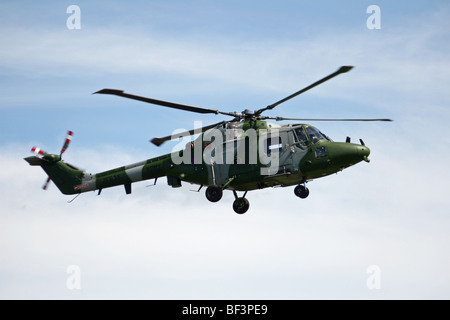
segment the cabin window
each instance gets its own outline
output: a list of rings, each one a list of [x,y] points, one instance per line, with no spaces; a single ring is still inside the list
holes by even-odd
[[[270,137],[270,135],[267,139],[267,143],[266,154],[269,155],[275,150],[278,150],[278,153],[281,153],[283,147],[281,139],[281,137]]]
[[[296,144],[299,148],[304,149],[308,147],[309,146],[309,142],[304,131],[302,127],[295,129]]]

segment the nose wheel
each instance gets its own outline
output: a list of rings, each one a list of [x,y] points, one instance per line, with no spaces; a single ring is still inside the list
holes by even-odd
[[[304,199],[308,197],[309,193],[309,189],[304,186],[306,185],[299,185],[295,187],[294,192],[296,196],[301,198]]]
[[[248,200],[245,197],[247,193],[246,191],[243,196],[244,197],[238,197],[236,191],[233,190],[233,193],[235,197],[235,201],[233,203],[233,210],[238,214],[243,214],[247,212],[249,208],[250,205]]]

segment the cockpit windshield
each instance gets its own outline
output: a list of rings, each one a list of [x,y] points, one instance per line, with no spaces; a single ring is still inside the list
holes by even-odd
[[[321,140],[331,141],[331,139],[321,132],[316,128],[311,126],[307,126],[309,127],[306,127],[306,131],[309,136],[312,143],[314,144],[320,141]]]

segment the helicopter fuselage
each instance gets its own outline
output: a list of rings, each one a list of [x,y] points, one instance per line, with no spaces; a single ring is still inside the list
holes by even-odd
[[[95,93],[118,96],[168,108],[203,114],[214,114],[234,117],[232,119],[170,136],[154,138],[150,141],[158,147],[166,141],[182,138],[180,143],[168,154],[111,170],[95,174],[89,174],[60,160],[74,134],[69,131],[64,145],[59,155],[48,154],[35,146],[31,151],[38,155],[24,159],[32,166],[41,166],[48,176],[44,189],[53,180],[63,194],[78,194],[89,191],[98,190],[99,194],[105,188],[123,185],[127,194],[131,193],[131,184],[142,180],[155,179],[166,176],[168,184],[175,188],[185,182],[207,187],[205,194],[209,201],[216,202],[222,198],[223,190],[231,190],[234,195],[233,209],[237,214],[245,213],[249,208],[249,202],[245,197],[248,191],[279,186],[283,187],[297,185],[294,190],[295,195],[301,198],[308,198],[309,192],[305,182],[333,174],[362,161],[369,162],[370,151],[360,139],[360,144],[350,143],[350,137],[344,142],[334,142],[314,126],[307,124],[295,124],[279,125],[264,120],[289,121],[393,121],[389,119],[313,119],[274,117],[261,114],[341,74],[351,70],[353,66],[342,66],[337,71],[274,103],[254,111],[246,109],[241,113],[224,111],[181,104],[135,95],[116,89],[103,89]],[[243,197],[238,197],[237,191],[244,191]],[[198,134],[197,138],[192,141],[188,137]]]
[[[25,159],[32,165],[40,165],[64,194],[74,194],[103,189],[120,185],[124,185],[127,193],[131,193],[131,184],[135,182],[167,176],[168,185],[180,188],[182,181],[203,186],[217,186],[223,190],[248,191],[278,186],[282,187],[303,184],[308,181],[336,173],[363,160],[368,161],[369,150],[366,146],[350,143],[334,142],[316,128],[307,124],[290,124],[281,126],[266,121],[254,120],[247,120],[242,122],[231,122],[207,131],[186,145],[184,149],[161,156],[96,174],[89,174],[64,163],[60,156],[48,154],[41,158],[31,157]]]
[[[182,181],[202,185],[217,185],[225,189],[240,191],[247,191],[269,187],[294,185],[336,173],[363,160],[368,161],[369,150],[366,146],[350,143],[334,142],[314,127],[307,124],[292,124],[281,126],[265,121],[247,120],[237,124],[232,122],[215,129],[222,134],[223,140],[213,148],[215,153],[210,162],[206,159],[208,155],[206,151],[212,142],[204,137],[212,135],[207,132],[198,137],[192,144],[188,144],[180,153],[190,152],[190,162],[176,165],[169,169],[168,175],[173,177],[172,186],[180,186]],[[195,149],[197,144],[201,144],[203,160],[199,164],[195,157]]]

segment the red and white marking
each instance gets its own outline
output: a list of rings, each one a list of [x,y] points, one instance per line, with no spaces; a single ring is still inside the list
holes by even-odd
[[[68,131],[68,133],[64,144],[61,150],[61,154],[65,152],[69,145],[71,141],[73,136],[73,132],[72,131]]]
[[[37,154],[44,155],[46,154],[44,151],[37,147],[34,147],[30,150],[33,152]]]

